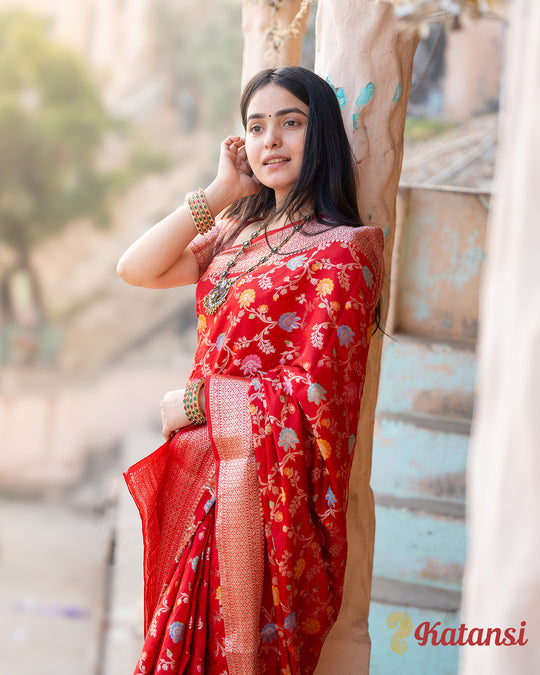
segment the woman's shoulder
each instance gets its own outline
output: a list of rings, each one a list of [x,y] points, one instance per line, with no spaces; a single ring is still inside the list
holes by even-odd
[[[384,246],[384,236],[381,228],[377,226],[346,226],[348,225],[329,226],[323,222],[311,223],[307,230],[306,235],[313,236],[321,242],[328,244],[335,242],[335,243],[346,244],[362,251],[370,251],[374,253],[380,252],[382,254]]]
[[[359,247],[368,247],[372,249],[382,251],[384,247],[384,237],[382,228],[375,226],[369,226],[365,225],[360,227],[349,227],[345,229],[350,230],[351,242]]]

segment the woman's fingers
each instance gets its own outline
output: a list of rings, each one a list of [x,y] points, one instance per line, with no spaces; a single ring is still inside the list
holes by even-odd
[[[233,137],[225,144],[225,150],[233,161],[235,166],[239,169],[243,162],[247,161],[247,156],[245,150],[244,140],[238,137]]]
[[[172,433],[188,424],[183,405],[184,389],[165,393],[160,405],[162,426],[162,433],[165,439],[168,439]]]
[[[241,137],[228,137],[227,141],[229,142],[228,146],[232,154],[235,154],[235,166],[238,171],[239,172],[251,177],[251,168],[248,161],[245,146],[245,139]]]
[[[233,196],[232,201],[244,197],[254,194],[260,189],[260,183],[252,174],[245,148],[245,138],[234,135],[229,135],[222,141],[217,180],[228,186]]]
[[[238,136],[228,136],[224,141],[222,145],[225,149],[232,151],[237,151],[245,146],[245,141],[242,137]]]

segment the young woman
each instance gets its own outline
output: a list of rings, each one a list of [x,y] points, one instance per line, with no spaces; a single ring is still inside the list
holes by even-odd
[[[145,545],[145,645],[135,673],[205,673],[210,675],[309,674],[314,671],[323,642],[336,619],[341,603],[346,557],[346,514],[348,486],[367,358],[383,276],[383,236],[378,228],[361,226],[355,199],[354,165],[335,93],[325,81],[306,69],[291,67],[263,71],[249,82],[240,101],[245,137],[229,136],[222,144],[216,179],[137,240],[119,260],[119,275],[129,283],[157,289],[197,282],[198,346],[187,388],[165,394],[161,408],[165,445],[127,471],[126,480],[142,516]]]

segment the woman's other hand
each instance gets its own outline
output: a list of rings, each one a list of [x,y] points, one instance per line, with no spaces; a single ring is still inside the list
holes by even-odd
[[[162,426],[162,434],[167,441],[174,433],[180,429],[192,424],[185,413],[184,402],[185,388],[178,390],[166,392],[160,405]],[[206,412],[205,407],[204,386],[200,388],[199,397],[199,407],[204,415]]]
[[[184,409],[184,396],[185,388],[179,390],[171,391],[166,393],[163,398],[160,405],[162,426],[162,434],[167,441],[174,432],[190,424]]]

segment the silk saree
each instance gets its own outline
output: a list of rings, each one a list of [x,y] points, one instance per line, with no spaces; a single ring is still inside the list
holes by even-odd
[[[230,245],[214,256],[230,225],[222,220],[208,235],[198,237],[190,244],[201,270],[196,295],[198,345],[190,380],[204,378],[207,425],[182,429],[152,454],[129,469],[124,476],[142,517],[145,556],[145,642],[135,673],[203,673],[210,675],[310,675],[315,669],[324,640],[337,617],[342,597],[347,550],[346,519],[349,480],[374,313],[383,281],[383,235],[378,227],[329,227],[310,222],[265,263],[239,279],[216,314],[206,315],[202,300],[214,288],[225,265],[239,249]],[[230,272],[235,276],[244,273],[269,250],[264,233],[252,241]],[[290,225],[268,234],[268,242],[276,247],[289,231]]]

